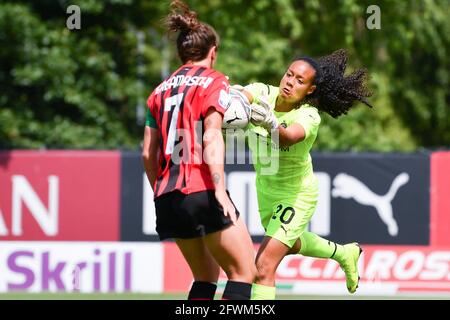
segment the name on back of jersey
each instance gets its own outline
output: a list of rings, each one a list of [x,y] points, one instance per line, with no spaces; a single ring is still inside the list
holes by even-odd
[[[160,92],[179,87],[186,85],[187,86],[201,86],[206,89],[212,83],[214,79],[210,77],[194,76],[176,75],[178,76],[171,77],[160,84],[156,89],[156,94],[159,94]]]

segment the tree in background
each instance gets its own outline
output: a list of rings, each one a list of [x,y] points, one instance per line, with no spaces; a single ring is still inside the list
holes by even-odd
[[[151,57],[158,56],[158,50],[149,44],[138,53],[137,30],[159,22],[150,20],[161,6],[147,1],[135,6],[128,0],[90,1],[78,1],[82,13],[81,30],[69,31],[66,27],[66,8],[70,5],[69,1],[44,0],[35,2],[17,1],[0,4],[0,41],[2,45],[0,52],[1,69],[0,74],[0,146],[8,148],[137,148],[142,132],[136,121],[136,107],[139,102],[144,109],[147,92],[139,78],[137,61],[145,54]],[[154,72],[160,59],[148,60],[141,73],[152,76],[144,80],[153,83],[160,80],[160,74]]]
[[[450,145],[449,62],[450,23],[446,16],[450,6],[448,0],[377,1],[381,11],[381,30],[366,28],[367,8],[374,1],[344,0],[209,0],[185,0],[203,19],[214,26],[221,36],[221,47],[217,69],[230,76],[230,82],[244,84],[256,81],[278,84],[287,62],[299,53],[319,57],[340,48],[348,49],[354,67],[365,65],[372,76],[371,86],[375,94],[371,101],[375,109],[357,108],[339,122],[324,115],[317,143],[317,150],[339,150],[410,151],[422,147],[432,148]],[[0,136],[0,146],[4,148],[138,148],[142,133],[142,117],[147,96],[154,88],[178,63],[174,48],[169,45],[161,26],[161,20],[169,10],[169,1],[93,0],[78,0],[82,13],[81,30],[69,31],[65,26],[69,1],[42,0],[38,1],[4,1],[0,6]]]

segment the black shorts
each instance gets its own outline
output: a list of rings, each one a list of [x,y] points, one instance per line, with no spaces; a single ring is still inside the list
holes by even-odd
[[[201,237],[207,234],[223,230],[232,224],[230,218],[224,216],[223,209],[216,199],[214,190],[208,190],[197,192],[186,195],[177,190],[160,196],[155,199],[156,215],[156,230],[161,241],[168,238],[176,238],[187,239]],[[236,208],[236,216],[240,215]]]

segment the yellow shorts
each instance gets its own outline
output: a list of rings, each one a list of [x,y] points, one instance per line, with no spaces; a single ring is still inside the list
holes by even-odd
[[[294,245],[296,241],[306,229],[316,209],[318,197],[318,187],[314,187],[297,194],[295,198],[271,197],[258,192],[258,197],[259,211],[262,224],[266,232],[265,235],[276,239],[287,245],[290,249]]]

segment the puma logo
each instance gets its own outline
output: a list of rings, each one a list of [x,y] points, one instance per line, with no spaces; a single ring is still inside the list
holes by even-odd
[[[334,178],[332,194],[333,197],[341,197],[345,199],[349,199],[353,198],[356,202],[366,206],[374,206],[380,218],[387,227],[388,229],[388,233],[392,236],[398,236],[398,225],[393,215],[393,209],[391,203],[400,187],[407,183],[409,180],[409,175],[406,173],[401,173],[394,179],[388,192],[384,195],[379,195],[370,190],[366,185],[354,177],[344,173],[340,173]]]
[[[227,123],[228,124],[229,124],[234,121],[237,120],[242,120],[242,118],[239,118],[237,115],[236,110],[235,113],[235,118],[234,119],[230,119],[226,121]]]

